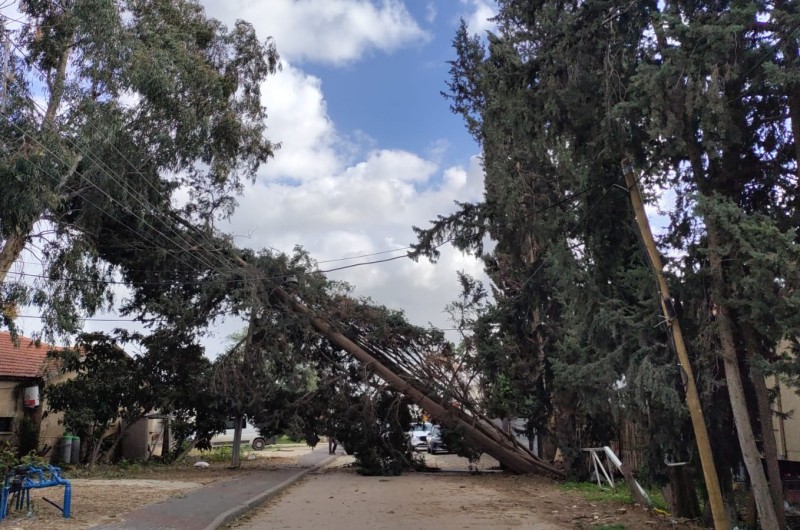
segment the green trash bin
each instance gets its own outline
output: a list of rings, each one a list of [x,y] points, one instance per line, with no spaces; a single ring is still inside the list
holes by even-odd
[[[71,462],[72,448],[72,442],[73,436],[70,434],[65,434],[61,439],[61,460],[63,463],[68,464]]]
[[[80,437],[73,434],[71,442],[71,456],[70,463],[75,464],[75,465],[80,464]]]

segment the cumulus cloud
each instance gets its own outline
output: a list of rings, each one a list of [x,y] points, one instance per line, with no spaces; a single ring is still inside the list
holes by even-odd
[[[462,4],[466,5],[469,11],[462,16],[466,22],[471,33],[475,33],[480,35],[484,35],[486,31],[496,31],[497,27],[495,23],[489,20],[497,14],[498,10],[495,0],[461,0]]]
[[[344,139],[328,115],[320,80],[290,66],[265,86],[264,101],[270,113],[269,137],[282,142],[282,147],[262,170],[257,182],[249,186],[240,198],[237,212],[224,230],[243,237],[236,240],[240,245],[258,249],[270,247],[289,252],[297,243],[306,248],[325,270],[366,261],[404,255],[406,247],[416,240],[411,226],[428,226],[428,221],[455,209],[454,201],[480,201],[483,189],[483,169],[477,156],[465,161],[463,165],[443,166],[440,161],[448,142],[438,140],[423,154],[374,146],[374,141],[354,135]],[[448,323],[443,313],[444,307],[458,295],[459,287],[454,271],[463,270],[482,278],[481,263],[450,248],[444,248],[438,264],[405,259],[330,272],[329,277],[352,283],[357,295],[371,297],[377,302],[406,312],[411,321],[423,325],[429,322],[446,327]],[[392,249],[401,249],[394,253],[341,261],[341,258],[385,252]]]
[[[267,135],[271,140],[280,142],[281,146],[275,159],[264,167],[262,178],[288,178],[300,180],[308,180],[328,174],[340,168],[341,160],[339,153],[347,142],[339,137],[332,122],[328,116],[320,79],[304,72],[285,62],[281,71],[267,80],[262,89],[262,100],[268,111],[268,128]]]
[[[281,56],[295,62],[310,61],[339,65],[350,63],[373,51],[389,52],[405,46],[428,42],[430,35],[420,27],[400,0],[382,0],[378,2],[367,0],[271,0],[267,2],[254,2],[250,0],[208,0],[204,3],[209,14],[227,23],[231,23],[235,17],[252,22],[262,37],[273,36]]]

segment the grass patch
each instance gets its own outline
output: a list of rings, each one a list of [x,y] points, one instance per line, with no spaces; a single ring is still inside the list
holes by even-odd
[[[594,526],[590,528],[593,530],[624,530],[626,529],[625,525],[619,524],[614,524],[612,525],[606,525]]]
[[[560,486],[562,490],[577,492],[581,494],[587,501],[594,502],[608,502],[631,503],[633,502],[630,492],[626,488],[618,487],[615,491],[606,486],[598,486],[597,484],[586,482],[566,482]]]
[[[634,501],[630,492],[626,485],[622,483],[614,490],[606,486],[599,486],[595,483],[583,482],[566,482],[560,485],[560,488],[566,491],[572,491],[580,493],[588,502],[615,502],[619,503],[632,504]],[[666,503],[661,492],[657,490],[651,490],[647,492],[653,503],[653,507],[663,510],[668,510]],[[611,530],[625,527],[617,527],[613,526],[597,527],[599,529]]]

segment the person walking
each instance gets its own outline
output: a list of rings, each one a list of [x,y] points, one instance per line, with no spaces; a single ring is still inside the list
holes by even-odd
[[[333,455],[336,451],[338,444],[338,442],[334,435],[328,435],[328,440],[329,454]]]

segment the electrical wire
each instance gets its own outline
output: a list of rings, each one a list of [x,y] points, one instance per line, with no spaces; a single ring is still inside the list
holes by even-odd
[[[181,248],[175,241],[149,223],[131,209],[119,201],[114,198],[104,190],[92,182],[79,172],[79,177],[126,210],[143,223],[151,228],[164,238],[168,242],[174,244],[176,247]],[[186,265],[202,275],[202,272],[189,262],[180,254],[157,244],[155,240],[149,239],[140,234],[141,239],[153,244],[153,248],[161,249],[172,253]],[[107,210],[96,204],[92,200],[85,196],[78,194],[82,199],[102,212],[110,218],[121,224],[125,224]],[[66,166],[70,166],[64,160],[37,139],[30,137],[31,141],[37,144],[57,160]],[[9,121],[10,124],[24,134],[27,134],[25,130],[20,127],[12,121]],[[53,176],[42,168],[42,166],[37,167],[48,175],[47,176],[52,178]]]
[[[170,230],[190,248],[197,245],[196,241],[190,240],[175,229],[173,225],[158,217],[158,212],[154,205],[148,201],[146,197],[140,193],[127,183],[115,176],[110,168],[96,156],[83,149],[68,138],[61,138],[68,143],[80,154],[96,164],[101,170],[105,177],[121,186],[125,191],[143,207],[150,206],[155,214],[155,218],[161,220],[165,227]],[[133,171],[152,187],[163,199],[169,203],[169,199],[159,190],[134,166],[132,162],[119,151],[113,144],[108,144],[123,158]],[[112,201],[125,208],[123,204],[87,178],[83,174],[79,174],[81,178]],[[198,253],[194,256],[206,266],[218,273],[221,273],[211,262],[207,256],[212,255]],[[129,207],[129,212],[158,233],[169,240],[168,236],[142,218]],[[10,44],[32,65],[30,58],[16,41],[9,39]],[[45,109],[34,98],[28,98],[33,105],[40,110],[44,122],[47,117]],[[101,133],[91,120],[87,119],[87,123],[97,133]],[[200,274],[203,274],[197,268],[187,262],[183,262]],[[44,77],[47,77],[41,70],[34,66],[34,70]],[[38,142],[44,148],[56,157],[54,153]],[[51,121],[50,125],[56,125]],[[210,239],[205,242],[210,243]]]

